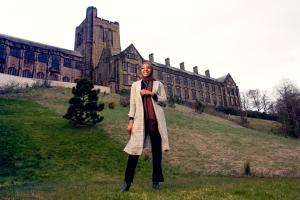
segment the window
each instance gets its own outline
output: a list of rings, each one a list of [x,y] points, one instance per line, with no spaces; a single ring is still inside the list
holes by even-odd
[[[222,96],[220,94],[219,96],[219,103],[222,107],[223,103]]]
[[[53,55],[52,58],[52,66],[53,70],[58,71],[59,71],[60,67],[60,57],[59,56]]]
[[[191,90],[192,95],[192,99],[194,100],[198,99],[196,97],[196,91],[195,90]]]
[[[16,68],[12,67],[9,67],[8,70],[8,74],[13,75],[15,75],[16,77],[17,73]]]
[[[173,92],[172,85],[169,85],[167,86],[168,96],[173,96]]]
[[[195,87],[195,81],[193,80],[191,80],[191,87]]]
[[[37,78],[40,79],[44,79],[44,77],[45,77],[43,72],[38,72],[37,74]]]
[[[12,47],[10,50],[10,55],[14,57],[19,58],[21,57],[21,52],[19,48]]]
[[[27,63],[33,63],[35,60],[35,56],[33,51],[27,51],[29,50],[25,51],[24,56],[24,62]]]
[[[38,56],[38,61],[43,63],[47,63],[49,58],[48,54],[43,53],[39,53]]]
[[[172,83],[172,77],[169,73],[167,76],[167,81],[168,83]]]
[[[217,97],[214,93],[212,96],[214,106],[215,105],[216,107],[217,103]]]
[[[24,70],[22,74],[22,76],[28,78],[32,78],[32,74],[30,70]]]
[[[218,93],[221,93],[221,88],[222,87],[218,86]]]
[[[184,86],[188,86],[188,79],[186,78],[184,78]]]
[[[209,91],[209,85],[210,84],[206,83],[205,84],[206,91]]]
[[[138,60],[138,56],[132,53],[128,53],[127,56],[128,59],[131,59]]]
[[[70,82],[70,78],[66,76],[63,77],[63,82]]]
[[[5,63],[6,61],[6,49],[4,45],[0,45],[0,63]]]
[[[200,80],[198,83],[198,87],[202,90],[203,90],[202,82]]]
[[[204,101],[204,98],[203,91],[199,91],[200,99],[202,101]]]
[[[125,62],[123,64],[123,70],[127,72],[128,70],[128,64],[129,63]]]
[[[215,85],[212,85],[212,91],[215,92],[216,92]]]
[[[136,65],[132,64],[130,66],[130,72],[133,73],[137,73],[137,69]]]
[[[65,58],[64,59],[64,66],[70,68],[72,67],[72,64],[71,59]],[[67,82],[69,82],[68,80]]]
[[[187,88],[185,88],[184,91],[184,95],[185,99],[189,99],[189,92]]]
[[[208,91],[206,94],[206,102],[210,103],[211,102],[210,93]]]
[[[78,61],[76,61],[75,66],[76,69],[81,69],[82,67],[82,62]]]
[[[176,76],[175,80],[176,84],[180,84],[180,77],[178,76]]]
[[[158,78],[159,80],[163,80],[162,71],[158,71]]]
[[[4,73],[4,69],[1,65],[0,68],[0,73]]]
[[[128,75],[127,74],[123,74],[123,83],[124,85],[128,85]]]
[[[176,87],[176,96],[181,98],[181,88],[180,87]]]

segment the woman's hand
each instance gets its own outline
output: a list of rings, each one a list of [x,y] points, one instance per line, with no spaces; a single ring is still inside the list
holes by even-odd
[[[140,92],[141,96],[147,95],[152,96],[154,95],[154,93],[148,90],[144,89],[143,88]]]
[[[128,134],[131,135],[132,130],[133,126],[133,120],[131,120],[133,119],[129,120],[127,130],[128,130]]]

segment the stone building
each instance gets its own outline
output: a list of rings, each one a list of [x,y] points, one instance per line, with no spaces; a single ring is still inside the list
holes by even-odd
[[[87,8],[86,17],[77,28],[76,26],[74,51],[55,47],[12,37],[0,34],[0,72],[18,76],[65,81],[75,82],[79,77],[88,77],[96,84],[110,87],[111,91],[117,93],[124,89],[129,90],[132,83],[141,77],[140,73],[138,69],[144,59],[132,44],[122,51],[120,43],[120,31],[118,22],[113,22],[97,17],[97,9],[94,7]],[[236,107],[240,107],[239,89],[230,74],[217,78],[210,77],[210,71],[206,70],[204,75],[199,74],[197,66],[193,67],[193,72],[186,71],[183,61],[178,68],[171,66],[169,57],[165,59],[165,64],[154,62],[154,54],[150,54],[148,60],[153,64],[154,70],[154,77],[164,83],[168,98],[171,96],[181,99],[186,102],[192,102],[198,100],[214,106]]]

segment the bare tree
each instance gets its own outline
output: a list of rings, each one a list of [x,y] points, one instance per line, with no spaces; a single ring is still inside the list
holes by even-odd
[[[295,86],[295,84],[290,81],[285,80],[285,81],[281,83],[279,87],[277,88],[278,98],[276,102],[276,108],[278,112],[279,119],[282,123],[283,127],[282,127],[284,132],[289,136],[299,138],[300,136],[300,93],[299,89]]]
[[[247,92],[241,92],[240,96],[241,94],[241,107],[243,111],[246,111],[250,109],[250,102],[248,96],[247,97]]]
[[[269,92],[265,90],[261,92],[261,96],[259,97],[261,97],[260,102],[261,100],[261,107],[263,110],[263,112],[268,113],[268,112],[270,108],[271,103],[268,93]]]
[[[261,93],[259,89],[254,89],[256,90],[249,90],[247,93],[247,97],[249,98],[251,106],[259,112],[260,112],[261,108],[262,110],[261,97]]]
[[[250,104],[249,99],[246,92],[241,92],[241,109],[240,114],[241,120],[240,118],[241,122],[241,125],[247,127],[249,123],[248,120],[248,114],[247,112],[250,108]]]

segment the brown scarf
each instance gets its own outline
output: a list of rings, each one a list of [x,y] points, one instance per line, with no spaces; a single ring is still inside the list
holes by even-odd
[[[154,108],[152,102],[152,96],[148,95],[144,95],[143,98],[143,104],[145,116],[146,121],[147,120],[156,120],[156,118]],[[146,86],[145,89],[152,92],[153,82],[155,80],[151,75],[148,77],[142,77],[142,81],[144,82]]]

